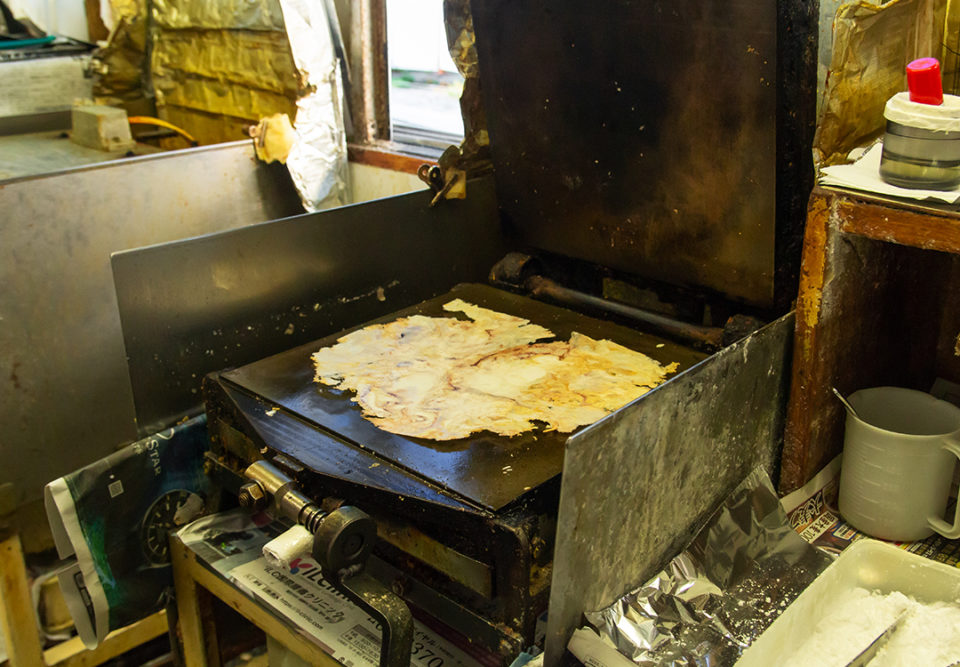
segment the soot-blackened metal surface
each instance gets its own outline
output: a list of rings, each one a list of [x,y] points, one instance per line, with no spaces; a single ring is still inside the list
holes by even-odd
[[[425,191],[254,225],[230,232],[114,254],[112,264],[137,417],[141,429],[159,428],[200,407],[200,381],[206,373],[245,364],[442,293],[458,282],[482,279],[504,251],[491,178],[471,180],[466,200],[446,200],[431,209],[432,192]]]
[[[817,73],[819,26],[819,0],[794,0],[787,2],[778,2],[777,56],[777,220],[775,305],[779,312],[787,311],[796,297],[808,199],[814,184],[815,172],[811,150],[816,126]]]
[[[345,442],[320,429],[268,404],[249,394],[227,385],[222,385],[222,399],[228,399],[257,435],[257,444],[272,447],[312,471],[328,477],[342,479],[360,487],[379,490],[415,499],[429,506],[441,506],[459,511],[475,511],[474,507],[443,494],[441,490],[424,482],[422,478],[373,455],[361,448]]]
[[[773,300],[776,215],[777,8],[775,0],[735,0],[731,2],[606,0],[601,5],[573,0],[476,0],[472,6],[499,204],[506,219],[529,245],[674,284],[705,287],[751,303],[769,306]]]
[[[758,465],[768,472],[775,471],[782,440],[794,319],[792,312],[723,350],[675,380],[653,390],[633,409],[625,408],[573,436],[568,443],[564,465],[546,643],[545,665],[556,666],[571,634],[585,612],[606,607],[623,594],[644,583],[691,539],[702,522],[740,481]]]
[[[486,431],[470,438],[443,442],[400,436],[380,429],[362,417],[361,409],[350,399],[351,393],[313,383],[314,370],[310,355],[320,348],[334,344],[341,334],[336,334],[222,374],[223,379],[299,418],[422,476],[427,480],[487,509],[498,510],[561,472],[566,434],[536,430],[509,439]],[[560,339],[567,340],[573,330],[595,338],[605,338],[645,354],[664,363],[678,362],[681,372],[708,356],[658,337],[480,284],[463,284],[441,296],[374,321],[380,323],[415,314],[430,316],[453,316],[441,307],[456,298],[504,313],[522,317],[548,328]],[[284,452],[305,463],[302,452]]]

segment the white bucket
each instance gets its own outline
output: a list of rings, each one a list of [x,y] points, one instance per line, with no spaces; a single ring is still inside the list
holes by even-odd
[[[942,520],[948,501],[956,459],[960,457],[960,408],[920,391],[894,387],[878,387],[857,391],[848,398],[859,418],[847,412],[839,494],[839,510],[844,519],[859,530],[878,538],[899,541],[911,541],[925,538],[935,531],[951,539],[960,537],[960,512],[955,512],[952,524]]]

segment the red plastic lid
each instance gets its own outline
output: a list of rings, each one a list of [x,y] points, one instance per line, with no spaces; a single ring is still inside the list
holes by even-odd
[[[906,68],[909,94],[911,101],[925,104],[938,105],[942,104],[943,100],[940,65],[937,59],[929,57],[915,60],[908,64]]]

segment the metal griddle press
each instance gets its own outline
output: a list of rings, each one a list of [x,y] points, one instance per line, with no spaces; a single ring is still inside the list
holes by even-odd
[[[269,499],[273,508],[316,534],[314,550],[327,576],[346,593],[355,584],[324,554],[340,552],[341,539],[364,545],[345,565],[365,566],[408,600],[504,660],[533,641],[538,617],[546,609],[564,445],[569,434],[537,430],[509,439],[488,432],[448,443],[404,437],[383,431],[365,419],[348,393],[314,383],[311,353],[336,341],[338,334],[205,379],[204,392],[212,437],[211,459],[228,487],[241,470],[246,481],[238,490],[242,501],[257,510]],[[385,322],[412,314],[450,316],[441,306],[457,298],[544,325],[564,340],[575,330],[595,338],[607,338],[664,362],[679,361],[682,370],[708,356],[677,343],[484,285],[464,284],[441,296],[374,321]],[[385,627],[404,624],[391,600],[386,611],[369,605],[370,598],[351,592],[351,597],[379,616]],[[347,534],[325,528],[330,523],[343,526]],[[265,502],[251,501],[251,492]]]
[[[557,518],[565,447],[595,452],[612,431],[621,445],[641,429],[645,406],[668,394],[659,411],[668,419],[679,400],[670,389],[682,385],[707,405],[764,404],[780,395],[759,379],[779,377],[773,366],[733,398],[721,383],[700,395],[685,371],[709,355],[692,347],[586,315],[601,301],[622,301],[619,286],[635,287],[646,302],[673,307],[684,327],[653,318],[669,329],[725,346],[725,316],[745,311],[769,320],[786,311],[796,290],[803,207],[810,183],[809,150],[816,77],[805,6],[763,1],[720,3],[678,0],[668,6],[611,0],[602,9],[576,1],[472,0],[472,17],[493,175],[469,180],[466,199],[430,204],[434,193],[411,194],[115,256],[113,264],[138,417],[143,428],[199,409],[196,380],[207,372],[202,390],[211,436],[210,473],[229,493],[254,480],[277,502],[277,492],[250,468],[265,460],[297,485],[296,520],[316,526],[311,503],[332,517],[347,505],[361,509],[376,525],[377,539],[363,569],[401,597],[505,663],[535,639],[538,618],[547,605],[556,543],[588,536],[593,527]],[[574,330],[622,344],[665,362],[680,361],[680,377],[571,437],[539,431],[508,440],[485,433],[459,441],[440,444],[387,434],[365,421],[347,395],[313,384],[309,354],[350,329],[412,313],[442,315],[441,305],[453,297],[528,319],[565,337]],[[717,497],[756,442],[737,444],[694,495],[649,485],[654,514],[661,498]],[[548,662],[553,665],[566,640],[571,605],[551,603]],[[511,251],[535,257],[546,270],[527,273],[522,265],[493,276],[495,288],[479,284]],[[644,514],[643,531],[657,531],[653,551],[669,547],[686,528]],[[691,475],[683,459],[668,448],[655,466],[685,480]],[[738,433],[736,407],[703,420]],[[668,444],[676,450],[713,446],[708,437],[692,437]],[[642,512],[620,515],[602,507],[598,530]],[[522,288],[545,299],[562,300],[578,313],[511,292]],[[616,306],[600,317],[638,319]],[[724,359],[724,371],[751,358]],[[653,441],[637,443],[638,449],[667,445]]]

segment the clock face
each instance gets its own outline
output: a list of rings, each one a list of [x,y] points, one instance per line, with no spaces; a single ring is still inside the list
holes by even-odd
[[[180,489],[167,492],[158,498],[147,511],[141,524],[140,535],[145,555],[150,562],[155,565],[163,565],[169,562],[169,551],[168,532],[180,527],[185,521],[174,521],[178,511],[188,503],[195,504],[199,501],[202,506],[202,499],[196,494],[184,489]],[[192,497],[196,499],[191,502]]]

